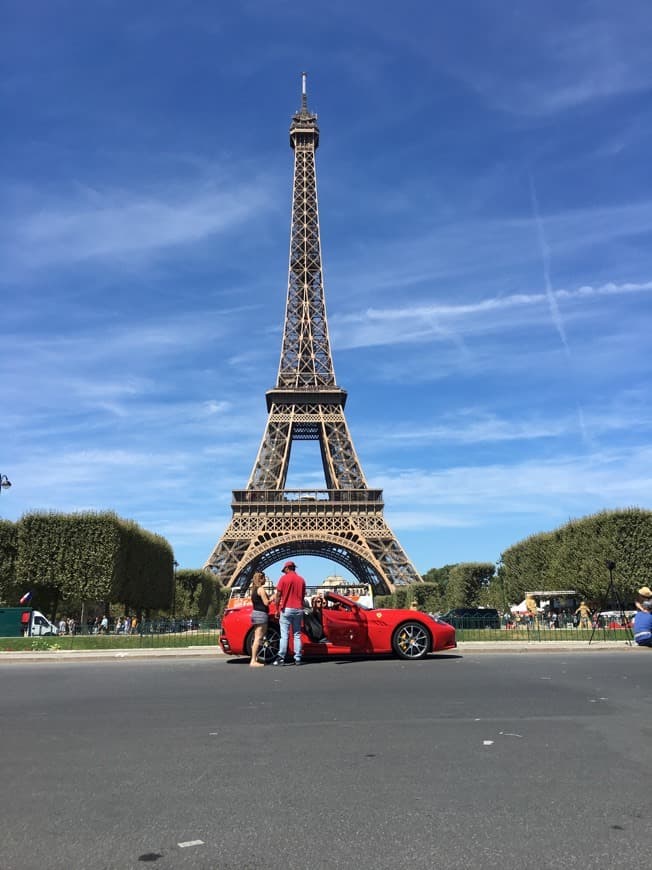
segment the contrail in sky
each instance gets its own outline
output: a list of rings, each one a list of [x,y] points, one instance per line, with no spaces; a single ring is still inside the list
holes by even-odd
[[[543,268],[545,290],[552,319],[570,362],[571,356],[570,349],[556,297],[553,291],[550,275],[550,253],[545,234],[543,222],[541,218],[537,194],[532,173],[529,174],[531,198],[533,213],[537,229],[537,233]],[[588,444],[590,440],[586,428],[582,405],[577,401],[578,421],[583,441]]]
[[[570,350],[559,308],[552,286],[550,276],[550,250],[548,246],[542,221],[533,176],[529,175],[532,206],[537,232],[543,267],[545,289],[552,319],[568,356],[570,357]]]

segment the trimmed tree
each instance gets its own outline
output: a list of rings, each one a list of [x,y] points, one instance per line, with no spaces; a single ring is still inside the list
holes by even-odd
[[[2,519],[0,523],[0,604],[6,604],[12,600],[17,600],[20,596],[17,592],[15,567],[17,552],[17,528],[15,523]]]
[[[546,590],[574,589],[587,598],[598,601],[603,598],[609,583],[609,575],[606,565],[607,559],[617,563],[614,579],[619,591],[626,600],[633,600],[637,588],[650,582],[652,571],[652,511],[632,508],[618,511],[605,511],[579,519],[573,520],[553,531],[531,536],[507,549],[502,555],[501,573],[510,602],[521,601],[526,591],[539,589]]]
[[[23,588],[34,590],[34,603],[54,616],[61,597],[74,606],[84,601],[100,601],[106,603],[120,603],[129,609],[138,611],[169,607],[173,598],[173,554],[171,546],[164,538],[142,529],[134,522],[121,519],[114,513],[87,513],[65,514],[49,512],[27,514],[18,522],[17,541],[16,580]]]
[[[214,619],[228,599],[229,590],[224,590],[212,572],[203,570],[196,570],[184,569],[177,572],[176,579],[175,615],[184,618]]]
[[[477,606],[480,602],[481,592],[487,588],[495,572],[495,564],[489,563],[470,562],[472,563],[459,563],[450,569],[446,595],[446,604],[449,609],[466,606]]]

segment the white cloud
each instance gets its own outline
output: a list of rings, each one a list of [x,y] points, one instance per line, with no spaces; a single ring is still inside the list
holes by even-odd
[[[84,260],[118,258],[141,255],[176,246],[195,243],[214,235],[227,232],[266,210],[273,202],[268,178],[261,177],[228,183],[202,179],[179,190],[168,184],[153,192],[109,188],[98,190],[71,190],[56,201],[42,200],[35,203],[33,195],[25,195],[13,214],[5,214],[0,226],[5,258],[12,273],[66,263],[73,264]]]
[[[444,47],[444,63],[451,72],[480,94],[493,107],[520,115],[545,116],[610,97],[643,92],[652,88],[652,61],[648,50],[652,28],[647,3],[632,0],[621,7],[595,0],[587,3],[565,4],[557,8],[549,3],[525,3],[511,15],[490,15],[487,19],[486,45],[491,47],[484,51],[451,52],[455,44]]]
[[[475,302],[455,304],[414,305],[403,308],[368,309],[360,312],[331,316],[331,331],[334,343],[340,350],[377,345],[389,345],[430,340],[434,338],[462,334],[466,336],[505,327],[504,312],[513,312],[550,305],[550,298],[569,302],[652,291],[652,282],[630,283],[621,284],[609,283],[597,287],[583,286],[574,290],[562,289],[540,293],[523,293],[487,298]],[[519,323],[525,322],[521,315]]]
[[[446,525],[472,525],[479,527],[493,523],[498,516],[521,516],[525,514],[551,517],[551,526],[575,516],[580,516],[607,508],[615,509],[636,506],[648,507],[652,502],[652,448],[644,447],[617,448],[580,455],[569,454],[547,459],[530,459],[513,463],[500,463],[483,466],[458,466],[439,470],[420,469],[388,472],[375,477],[370,485],[383,488],[386,503],[390,506],[391,521],[399,529],[401,516],[409,517],[409,527],[414,528],[420,515],[422,529],[439,525],[438,519],[445,509]]]

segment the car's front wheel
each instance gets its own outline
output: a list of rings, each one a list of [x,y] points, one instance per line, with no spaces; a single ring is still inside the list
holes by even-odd
[[[257,660],[265,664],[270,664],[278,655],[280,643],[280,634],[279,630],[276,626],[268,624],[267,630],[262,642],[257,656]],[[251,656],[254,634],[253,627],[247,636],[245,648],[248,656]]]
[[[429,633],[425,627],[420,622],[406,622],[397,627],[392,638],[392,647],[396,655],[400,658],[408,660],[416,660],[424,658],[428,653],[430,649],[431,642]]]

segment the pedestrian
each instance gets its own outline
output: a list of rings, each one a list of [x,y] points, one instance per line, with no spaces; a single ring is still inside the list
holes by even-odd
[[[67,623],[66,618],[62,617],[59,622],[58,630],[60,635],[65,635],[66,633],[67,627]]]
[[[105,614],[102,619],[99,625],[99,632],[103,634],[107,634],[109,629],[109,624],[108,615]]]
[[[574,615],[579,615],[579,627],[588,629],[590,626],[590,618],[592,614],[590,609],[585,601],[581,601],[580,604],[576,610]]]
[[[634,639],[637,645],[652,647],[652,598],[648,598],[643,600],[641,607],[635,614],[633,627]]]
[[[252,589],[251,593],[252,607],[251,621],[254,628],[254,636],[251,651],[250,667],[263,667],[264,663],[257,661],[258,654],[267,630],[268,622],[270,599],[264,587],[266,580],[265,575],[261,572],[255,572],[252,581]]]
[[[302,650],[301,630],[306,589],[305,580],[296,573],[296,564],[290,560],[285,563],[282,569],[282,576],[278,582],[274,601],[279,618],[281,636],[278,657],[274,660],[273,665],[284,665],[288,647],[290,628],[292,628],[293,636],[293,651],[295,664],[300,665]]]

